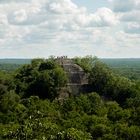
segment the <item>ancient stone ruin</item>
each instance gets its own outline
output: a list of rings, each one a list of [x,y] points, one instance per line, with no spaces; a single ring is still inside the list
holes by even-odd
[[[88,92],[89,88],[88,86],[89,86],[88,78],[88,74],[84,72],[84,71],[80,66],[76,64],[70,59],[69,59],[65,56],[63,57],[57,57],[56,61],[57,61],[58,64],[62,66],[62,67],[66,73],[68,77],[68,79],[67,90],[68,94],[73,95],[79,95],[80,93],[84,93]],[[63,93],[62,91],[61,94],[62,98],[64,96],[70,96],[66,94],[66,90],[63,89]]]

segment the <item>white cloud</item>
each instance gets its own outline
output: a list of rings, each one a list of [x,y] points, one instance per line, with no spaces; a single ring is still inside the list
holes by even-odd
[[[15,21],[20,23],[21,22],[25,21],[27,18],[27,14],[25,10],[24,9],[20,9],[22,10],[16,11],[14,13],[14,19]]]
[[[4,39],[6,34],[7,31],[8,33],[9,26],[8,25],[8,21],[6,15],[2,14],[0,14],[0,39]]]
[[[140,23],[140,17],[139,19],[140,15],[140,10],[134,10],[129,12],[128,12],[120,15],[120,19],[123,21],[130,22],[128,21],[132,22],[130,21],[136,21]]]
[[[24,1],[18,0],[9,0],[11,1],[7,0],[0,0],[0,3],[4,4],[4,3],[8,4],[6,3],[14,3],[12,2],[16,3],[20,2],[21,3],[29,1],[27,0],[22,0]]]
[[[140,17],[139,19],[140,15],[140,1],[138,0],[110,0],[111,4],[112,2],[113,8],[113,9],[116,13],[120,19],[120,20],[124,21],[129,22],[135,21],[136,23],[136,21],[140,23]]]
[[[89,12],[87,8],[83,7],[78,7],[75,3],[70,0],[25,0],[21,1],[17,0],[11,0],[10,2],[2,0],[4,2],[0,1],[0,47],[0,55],[3,56],[7,54],[10,56],[16,56],[23,57],[26,53],[26,57],[45,56],[52,55],[66,54],[71,56],[74,55],[81,55],[94,54],[100,56],[105,57],[121,56],[117,52],[126,46],[131,49],[134,42],[136,49],[139,43],[138,38],[139,38],[137,30],[139,30],[139,19],[136,17],[139,16],[139,12],[138,8],[139,4],[138,0],[137,0],[131,5],[132,0],[128,0],[127,10],[126,8],[123,13],[122,10],[115,10],[115,12],[107,7],[103,7],[99,8],[94,12]],[[122,5],[122,9],[127,2],[117,3]],[[113,0],[112,3],[116,4],[119,0]],[[126,52],[123,50],[122,54]]]
[[[129,23],[128,23],[125,29],[126,32],[129,33],[140,34],[140,24],[139,24],[136,22],[131,22]]]
[[[120,0],[116,0],[114,3],[114,11],[118,11],[116,12],[120,11],[118,12],[124,12],[132,10],[134,6],[133,0],[127,0],[127,5],[125,1]]]
[[[107,26],[116,25],[119,21],[118,22],[117,18],[113,12],[108,8],[100,8],[100,10],[99,8],[95,14],[95,16],[99,18],[97,21],[99,21],[96,23],[102,26]],[[93,21],[94,23],[94,20]]]
[[[140,32],[140,17],[139,19],[140,15],[140,1],[138,0],[108,0],[111,2],[112,6],[112,8],[115,12],[124,30],[124,32],[131,34],[139,34]]]
[[[130,11],[134,9],[139,9],[140,7],[140,1],[138,0],[108,0],[111,2],[113,10],[116,12],[125,12]]]
[[[0,26],[4,25],[4,26],[8,24],[7,16],[3,14],[0,14]]]

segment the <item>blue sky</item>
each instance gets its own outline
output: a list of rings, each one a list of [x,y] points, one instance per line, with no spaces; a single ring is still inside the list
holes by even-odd
[[[95,12],[98,8],[103,7],[109,7],[110,5],[108,1],[106,0],[71,0],[79,6],[83,6],[87,8],[90,12]]]
[[[140,0],[21,0],[1,0],[0,3],[0,58],[30,58],[41,57],[45,58],[51,55],[57,56],[66,55],[70,57],[79,56],[91,55],[96,56],[102,58],[135,58],[140,57]]]

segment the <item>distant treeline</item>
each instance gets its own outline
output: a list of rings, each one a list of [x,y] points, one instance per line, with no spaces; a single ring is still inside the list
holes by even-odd
[[[0,59],[0,64],[30,64],[31,63],[31,59]]]
[[[106,64],[111,66],[114,67],[136,67],[134,68],[139,67],[140,69],[140,58],[125,58],[121,59],[101,59],[102,62],[106,63]]]
[[[111,58],[107,58],[109,59],[104,58],[103,59],[99,59],[104,63],[105,63],[110,66],[115,67],[133,67],[137,68],[135,67],[140,67],[140,58],[122,58],[124,59],[114,58],[115,59]],[[30,64],[32,60],[32,59],[0,59],[0,64]]]
[[[0,64],[0,70],[2,71],[9,72],[13,72],[14,71],[22,65],[20,64]]]
[[[140,80],[140,58],[136,58],[134,59],[130,58],[128,59],[101,59],[101,61],[105,63],[110,67],[112,68],[114,72],[126,77],[132,80]]]
[[[29,64],[31,63],[31,59],[0,59],[0,70],[3,71],[8,72],[12,72],[16,70],[18,68],[22,66],[20,65]]]
[[[140,80],[140,58],[129,58],[125,59],[100,59],[103,63],[107,64],[110,68],[112,68],[115,73],[119,74],[128,78],[132,80]],[[12,72],[21,66],[21,65],[26,64],[30,64],[32,60],[30,59],[0,59],[0,70],[8,72]]]

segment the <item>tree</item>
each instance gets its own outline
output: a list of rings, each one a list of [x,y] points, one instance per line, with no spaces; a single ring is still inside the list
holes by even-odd
[[[128,98],[136,96],[137,92],[134,87],[135,83],[126,78],[115,74],[105,65],[99,62],[97,63],[96,63],[92,69],[92,70],[90,74],[90,84],[92,85],[93,91],[95,91],[105,98],[110,100],[111,99],[117,101],[119,104],[124,105],[124,104]]]
[[[90,74],[90,82],[93,88],[93,90],[101,94],[102,96],[105,92],[104,90],[107,85],[108,81],[110,81],[112,78],[112,73],[110,69],[105,65],[99,62],[97,62],[92,69],[91,73]]]
[[[59,132],[55,140],[88,140],[92,139],[92,137],[89,133],[85,132],[83,132],[74,128],[69,128],[68,130],[61,132]]]
[[[108,119],[113,122],[124,122],[129,120],[130,116],[130,111],[126,109],[122,109],[117,102],[114,102],[110,101],[109,103],[108,101],[106,105],[108,110],[107,115]]]
[[[84,72],[90,73],[95,64],[99,61],[97,58],[98,57],[87,56],[82,58],[78,57],[74,58],[74,62],[80,66],[86,71]]]
[[[16,93],[21,94],[25,97],[28,97],[32,95],[36,95],[40,97],[41,98],[48,98],[52,100],[58,97],[60,88],[66,86],[67,81],[67,77],[65,73],[61,67],[56,64],[54,60],[46,60],[39,59],[35,60],[32,60],[32,63],[28,65],[25,65],[18,70],[15,74],[15,78],[14,76],[16,88]]]
[[[96,125],[91,127],[91,131],[90,129],[93,139],[95,139],[102,138],[104,135],[109,133],[110,132],[110,128],[103,124],[98,124]]]

